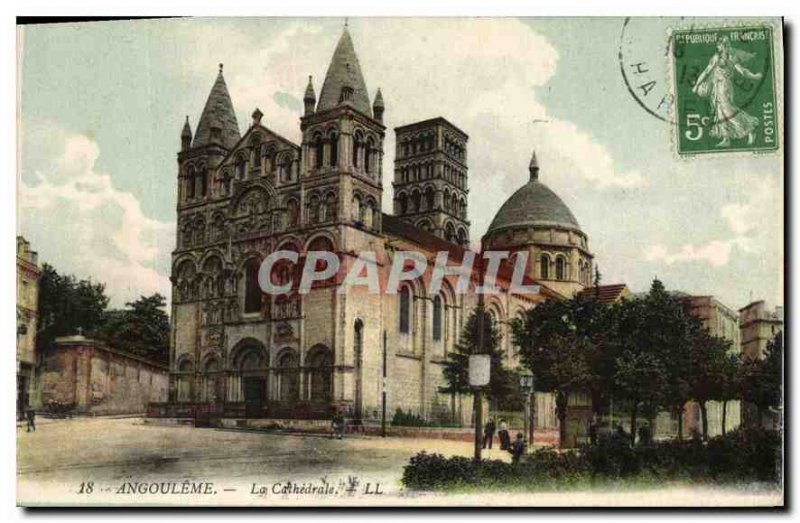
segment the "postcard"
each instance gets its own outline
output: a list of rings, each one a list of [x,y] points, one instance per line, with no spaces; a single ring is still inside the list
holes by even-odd
[[[17,320],[17,504],[27,507],[523,506],[528,507],[779,507],[784,505],[784,36],[781,18],[384,18],[182,18],[39,23],[32,19],[18,25]]]

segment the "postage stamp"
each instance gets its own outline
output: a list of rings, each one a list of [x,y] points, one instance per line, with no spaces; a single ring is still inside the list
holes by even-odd
[[[736,151],[755,151],[776,150],[779,145],[775,83],[774,79],[773,32],[771,26],[754,26],[745,27],[711,28],[677,30],[672,35],[672,68],[675,98],[675,110],[678,153],[682,155]]]

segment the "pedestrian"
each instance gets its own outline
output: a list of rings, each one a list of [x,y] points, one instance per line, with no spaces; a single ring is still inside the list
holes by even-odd
[[[519,463],[521,456],[525,453],[527,445],[522,433],[518,433],[514,442],[510,447],[509,451],[512,455],[512,463],[515,464]]]
[[[35,416],[36,416],[35,412],[32,408],[28,408],[26,412],[27,424],[27,432],[36,431],[35,420]]]
[[[486,449],[488,444],[488,448],[491,449],[496,427],[493,419],[491,416],[484,427],[484,435],[482,448]]]
[[[344,435],[345,429],[345,420],[343,415],[337,410],[332,417],[331,426],[331,438],[337,437],[342,440]]]
[[[501,419],[499,425],[499,429],[498,434],[500,441],[501,446],[501,450],[509,450],[511,445],[510,436],[508,430],[508,425],[505,419]]]
[[[651,445],[652,441],[652,433],[648,424],[644,423],[638,430],[639,440],[639,444],[643,446],[647,446]]]

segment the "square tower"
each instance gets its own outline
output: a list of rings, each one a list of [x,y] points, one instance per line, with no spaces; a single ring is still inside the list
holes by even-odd
[[[394,214],[402,219],[455,244],[469,246],[469,223],[467,216],[468,177],[467,172],[467,148],[468,135],[441,116],[395,128],[396,138],[396,148],[394,172]]]

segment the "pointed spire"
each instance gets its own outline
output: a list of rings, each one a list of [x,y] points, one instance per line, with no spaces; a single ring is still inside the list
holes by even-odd
[[[348,28],[345,26],[330,63],[322,88],[317,108],[317,112],[331,109],[343,103],[347,103],[359,111],[367,115],[372,116],[367,90],[354,47]]]
[[[192,146],[196,147],[209,144],[213,141],[229,149],[234,146],[241,136],[232,102],[223,75],[223,64],[220,63],[218,75],[209,95],[197,126]]]
[[[373,104],[373,108],[374,118],[378,121],[382,123],[383,122],[384,102],[382,95],[381,89],[379,87]]]
[[[186,150],[190,148],[192,137],[192,133],[188,115],[187,114],[185,121],[181,134],[181,149]]]
[[[311,75],[309,75],[308,84],[306,88],[303,100],[304,100],[304,115],[307,116],[313,114],[315,109],[316,101],[316,96],[313,85],[313,79]]]
[[[539,167],[537,157],[534,149],[532,155],[529,166],[530,177],[531,181],[538,180]]]
[[[308,80],[308,84],[305,91],[304,97],[304,101],[316,101],[316,96],[313,85],[313,79],[312,75],[309,75]]]

